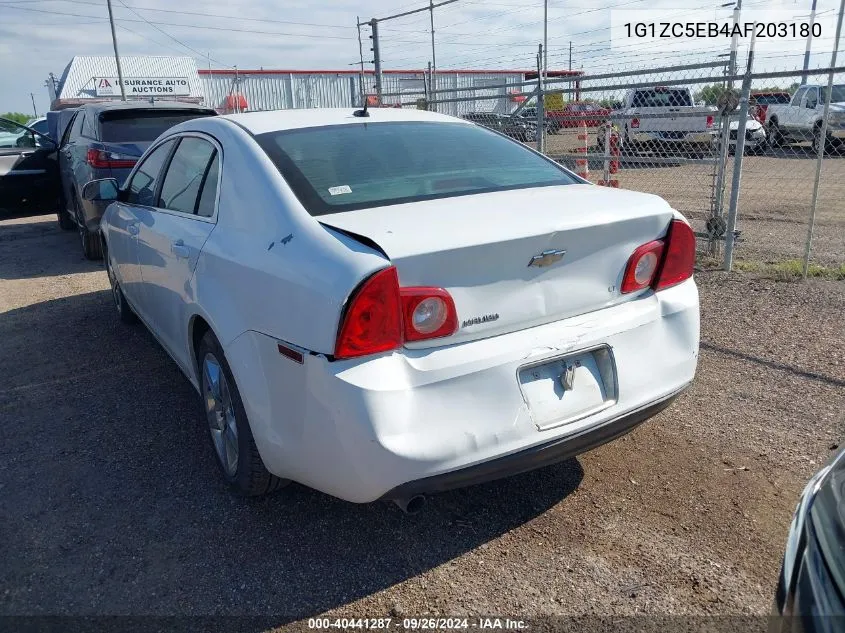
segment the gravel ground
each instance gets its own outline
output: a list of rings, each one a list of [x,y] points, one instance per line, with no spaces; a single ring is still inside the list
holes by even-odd
[[[294,485],[267,499],[247,501],[231,496],[218,483],[195,392],[145,329],[118,324],[101,267],[83,260],[76,235],[59,231],[53,216],[0,221],[0,418],[4,420],[0,455],[0,614],[52,614],[265,615],[265,629],[324,613],[375,617],[431,614],[576,615],[605,614],[765,614],[770,606],[790,516],[804,481],[823,464],[841,438],[845,419],[845,342],[842,335],[845,282],[784,283],[747,275],[699,274],[703,322],[701,363],[696,383],[666,411],[622,439],[565,463],[513,478],[433,497],[419,515],[405,516],[391,504],[353,505]]]

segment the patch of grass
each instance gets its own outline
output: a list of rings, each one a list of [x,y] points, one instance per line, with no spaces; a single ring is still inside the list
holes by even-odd
[[[738,260],[734,262],[734,269],[738,271],[756,273],[779,280],[788,281],[799,279],[803,277],[803,261],[796,259],[773,263],[750,260]],[[808,278],[817,278],[831,280],[845,280],[845,263],[835,267],[828,267],[810,263],[808,270]]]

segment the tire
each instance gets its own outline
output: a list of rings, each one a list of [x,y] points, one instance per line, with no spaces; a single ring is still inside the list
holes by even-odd
[[[112,291],[112,298],[118,313],[120,321],[129,325],[136,323],[138,319],[136,315],[128,303],[117,280],[111,265],[110,260],[107,256],[104,257],[106,270]]]
[[[61,209],[57,211],[58,222],[61,229],[66,231],[70,231],[76,229],[76,225],[73,219],[67,211],[66,209]]]
[[[103,258],[102,243],[99,232],[92,232],[87,229],[83,220],[80,205],[78,199],[78,194],[74,192],[73,197],[75,215],[81,241],[83,253],[86,259],[91,260],[99,260]]]
[[[769,123],[768,128],[768,135],[769,143],[772,148],[778,148],[782,146],[784,141],[783,135],[776,120],[772,119]]]
[[[256,447],[242,400],[221,346],[212,332],[208,330],[202,338],[197,351],[197,366],[203,405],[209,430],[208,434],[218,467],[227,486],[232,490],[244,496],[262,496],[273,492],[291,482],[277,477],[267,471]]]
[[[817,155],[819,151],[819,147],[822,141],[821,140],[821,125],[815,125],[813,131],[812,144],[812,148],[814,155]],[[826,140],[824,144],[823,153],[825,155],[830,153],[832,149],[832,145],[830,141]]]

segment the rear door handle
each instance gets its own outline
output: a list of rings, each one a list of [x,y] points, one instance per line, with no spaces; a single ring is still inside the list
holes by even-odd
[[[127,225],[127,230],[131,235],[136,236],[139,234],[139,229],[136,223],[131,223]]]
[[[185,245],[183,239],[178,239],[171,245],[171,250],[174,255],[179,258],[188,258],[190,255],[190,251],[189,247]]]

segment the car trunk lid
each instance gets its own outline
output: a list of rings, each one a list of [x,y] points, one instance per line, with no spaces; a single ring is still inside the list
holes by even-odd
[[[380,248],[397,268],[401,286],[442,286],[454,298],[460,329],[451,337],[406,344],[410,347],[429,347],[476,339],[531,327],[604,308],[635,298],[639,293],[624,296],[618,291],[626,263],[637,246],[664,236],[674,213],[667,203],[656,196],[584,185],[567,185],[478,194],[359,210],[321,216],[320,222]]]

